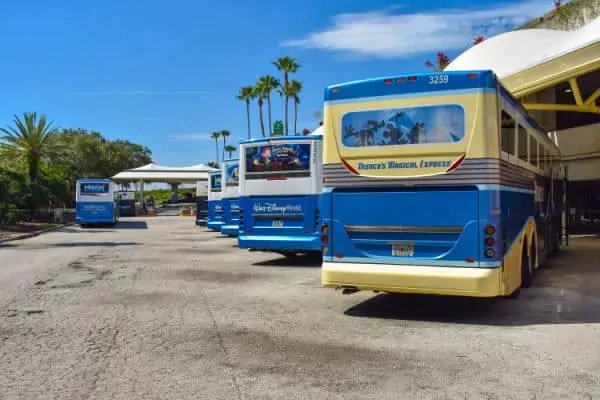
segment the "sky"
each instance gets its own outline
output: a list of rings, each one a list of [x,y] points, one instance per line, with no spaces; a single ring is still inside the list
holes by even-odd
[[[21,0],[1,2],[0,47],[0,126],[11,124],[13,115],[29,111],[44,113],[59,127],[94,129],[110,139],[121,138],[148,146],[152,150],[154,163],[170,166],[187,166],[215,160],[215,143],[209,136],[211,132],[227,129],[232,132],[230,142],[234,144],[247,137],[245,104],[234,99],[241,86],[254,84],[261,75],[270,74],[283,79],[271,62],[282,56],[295,57],[302,65],[293,78],[303,82],[297,129],[315,129],[321,117],[315,113],[322,110],[324,87],[348,81],[412,72],[426,72],[425,60],[434,61],[437,51],[443,51],[453,58],[469,47],[475,35],[489,37],[514,28],[552,10],[553,0],[534,0],[503,2],[481,1],[471,4],[454,0],[424,0],[402,4],[379,0],[258,0],[254,1],[162,0],[112,0],[92,1],[70,0]],[[251,130],[253,138],[261,134],[256,104],[251,107]],[[284,119],[283,101],[276,94],[273,99],[273,120]]]

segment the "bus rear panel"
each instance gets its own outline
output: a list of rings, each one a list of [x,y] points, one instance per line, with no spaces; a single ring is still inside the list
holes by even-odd
[[[222,185],[222,197],[221,204],[223,211],[223,223],[220,227],[221,234],[228,236],[238,236],[239,228],[239,160],[236,159],[222,161],[222,176],[224,177],[224,181]]]
[[[472,71],[402,76],[350,83],[327,88],[325,107],[323,223],[322,230],[324,246],[322,280],[324,287],[394,292],[493,297],[509,292],[503,271],[503,258],[524,229],[530,229],[533,212],[534,173],[519,169],[512,172],[499,158],[498,83],[492,71]],[[502,206],[512,203],[510,221],[502,220]],[[500,199],[511,196],[510,202]]]
[[[322,189],[321,164],[321,151],[322,137],[318,135],[288,137],[252,140],[242,143],[240,168],[241,176],[240,188],[241,192],[240,203],[242,211],[238,247],[252,250],[277,252],[286,255],[294,255],[298,253],[320,253],[321,245],[319,232],[320,222],[319,200]]]
[[[208,213],[207,229],[216,231],[220,231],[221,226],[224,224],[224,214],[222,204],[222,189],[221,180],[222,174],[220,170],[218,171],[213,171],[209,172]]]
[[[90,224],[106,224],[113,225],[118,222],[119,216],[118,202],[115,198],[119,196],[115,191],[115,184],[111,180],[105,179],[86,179],[76,181],[76,214],[75,219],[77,224],[84,226]]]

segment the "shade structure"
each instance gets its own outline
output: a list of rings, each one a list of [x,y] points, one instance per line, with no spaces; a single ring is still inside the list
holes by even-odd
[[[546,29],[526,29],[507,32],[490,38],[468,49],[454,60],[445,70],[449,71],[472,70],[493,70],[505,85],[515,96],[520,97],[585,74],[600,69],[600,17],[580,28],[572,31],[565,31]]]
[[[163,166],[153,163],[137,168],[123,171],[111,177],[116,181],[136,181],[153,182],[176,183],[195,183],[199,181],[204,181],[208,179],[208,172],[216,169],[203,164],[199,164],[187,167],[173,167]]]

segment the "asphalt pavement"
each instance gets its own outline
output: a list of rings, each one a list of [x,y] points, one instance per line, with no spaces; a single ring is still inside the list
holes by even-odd
[[[505,399],[600,399],[600,238],[573,240],[571,249],[549,262],[531,289],[524,290],[519,299],[482,300],[361,293],[347,296],[321,287],[319,263],[305,257],[293,263],[271,254],[252,253],[236,248],[236,241],[195,226],[192,218],[159,217],[143,219],[126,219],[116,228],[81,229],[75,226],[24,240],[0,244],[0,399],[205,399],[209,400],[292,399]]]

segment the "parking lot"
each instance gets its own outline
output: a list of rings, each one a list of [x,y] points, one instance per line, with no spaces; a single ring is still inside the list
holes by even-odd
[[[462,399],[596,399],[600,392],[600,238],[583,238],[572,241],[572,246],[547,263],[531,289],[524,290],[518,300],[481,300],[361,293],[347,296],[321,287],[319,263],[303,258],[295,265],[271,254],[252,253],[236,248],[236,240],[195,227],[191,218],[158,217],[145,219],[125,219],[117,228],[81,230],[75,226],[22,241],[0,244],[0,399]]]

